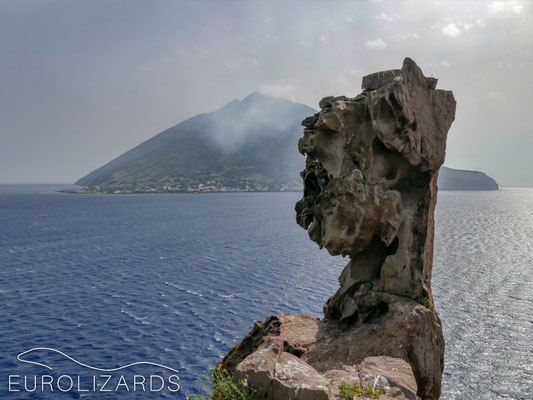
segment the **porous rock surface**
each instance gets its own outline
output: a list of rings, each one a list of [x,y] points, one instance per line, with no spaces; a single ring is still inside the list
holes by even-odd
[[[299,151],[308,157],[302,175],[304,182],[304,196],[296,205],[297,223],[308,231],[311,239],[331,254],[347,256],[350,260],[339,278],[340,288],[324,305],[325,320],[305,316],[277,315],[256,323],[253,330],[218,364],[240,377],[248,375],[250,383],[269,399],[337,399],[339,381],[368,383],[386,392],[380,399],[439,399],[444,359],[444,342],[440,321],[434,307],[430,285],[433,254],[434,210],[436,202],[438,169],[444,162],[447,133],[454,119],[456,105],[452,92],[436,89],[437,79],[425,77],[413,60],[406,58],[401,69],[374,73],[363,78],[363,92],[354,98],[326,97],[320,103],[321,111],[303,121],[304,135],[299,142]]]

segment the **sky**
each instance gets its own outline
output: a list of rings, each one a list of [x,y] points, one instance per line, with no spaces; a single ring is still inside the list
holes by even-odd
[[[242,1],[98,0],[0,0],[0,183],[70,183],[168,127],[196,114],[212,111],[237,98],[242,99],[253,91],[301,102],[317,109],[321,98],[330,95],[354,96],[360,92],[361,78],[368,73],[400,67],[405,56],[413,58],[427,75],[439,78],[439,88],[453,90],[457,103],[456,119],[448,135],[447,167],[484,171],[502,186],[533,186],[533,1],[479,2],[299,1],[246,2]]]

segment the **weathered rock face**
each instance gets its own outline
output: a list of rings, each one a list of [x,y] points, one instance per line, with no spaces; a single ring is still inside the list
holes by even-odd
[[[253,330],[219,363],[218,367],[233,371],[236,378],[241,379],[247,376],[249,384],[260,391],[265,398],[275,400],[338,399],[340,382],[350,384],[357,382],[363,386],[371,386],[384,391],[384,396],[380,396],[380,400],[395,399],[416,400],[417,384],[411,367],[406,360],[407,340],[397,338],[399,331],[376,331],[375,326],[369,325],[362,329],[344,326],[333,320],[321,320],[306,315],[295,316],[287,314],[281,314],[256,323]],[[401,314],[397,318],[409,318],[415,325],[418,317]],[[382,356],[385,352],[388,356]]]
[[[406,373],[415,375],[417,395],[425,400],[439,398],[443,364],[444,342],[439,318],[434,308],[430,284],[433,254],[434,209],[436,202],[438,171],[444,160],[447,134],[455,115],[455,101],[451,91],[436,90],[437,79],[425,77],[413,60],[406,58],[401,69],[376,73],[363,78],[363,92],[354,98],[326,97],[320,103],[321,111],[303,121],[304,134],[299,143],[299,151],[307,156],[306,167],[302,174],[304,181],[304,196],[296,205],[297,223],[308,231],[310,238],[333,255],[349,256],[350,260],[339,278],[340,288],[324,305],[325,321],[303,316],[295,317],[283,316],[271,317],[257,326],[221,363],[221,367],[255,376],[257,363],[270,347],[270,364],[262,366],[260,386],[269,399],[318,398],[319,387],[327,388],[327,398],[336,399],[330,371],[353,369],[369,357],[384,356],[408,362],[411,368]],[[276,372],[290,359],[285,353],[291,354],[312,369],[298,368],[315,384],[305,383],[300,373],[292,382],[293,389],[304,386],[309,387],[315,397],[299,397],[294,393],[287,397],[275,397],[265,388],[283,384]],[[381,375],[386,377],[387,361],[380,357],[377,361]],[[406,388],[395,392],[401,398],[410,398]]]

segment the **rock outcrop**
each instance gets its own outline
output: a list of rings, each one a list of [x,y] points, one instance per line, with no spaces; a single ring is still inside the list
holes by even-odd
[[[444,160],[447,134],[455,116],[455,102],[452,92],[436,89],[437,79],[425,77],[413,60],[405,58],[402,69],[375,73],[363,78],[363,92],[354,98],[326,97],[320,103],[321,111],[303,121],[304,135],[299,142],[299,151],[307,156],[305,169],[301,174],[304,181],[304,197],[296,204],[297,222],[321,248],[326,248],[330,254],[348,256],[350,260],[339,278],[340,288],[324,305],[325,320],[304,316],[278,315],[256,324],[254,328],[218,365],[240,376],[247,374],[251,383],[270,399],[337,399],[339,380],[365,382],[370,381],[386,393],[380,398],[435,399],[439,398],[443,366],[444,344],[440,321],[434,307],[430,285],[433,253],[434,210],[436,202],[438,171]]]

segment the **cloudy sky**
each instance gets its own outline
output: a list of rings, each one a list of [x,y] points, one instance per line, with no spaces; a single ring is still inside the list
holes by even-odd
[[[503,185],[533,185],[533,2],[452,2],[448,1],[400,2],[269,2],[90,0],[0,0],[0,183],[71,182],[159,132],[188,117],[216,109],[235,98],[241,99],[253,91],[290,99],[317,108],[319,100],[326,95],[357,95],[363,74],[400,67],[405,56],[413,58],[427,74],[439,78],[439,87],[453,90],[458,103],[456,119],[449,136],[446,165],[456,168],[483,170]]]

